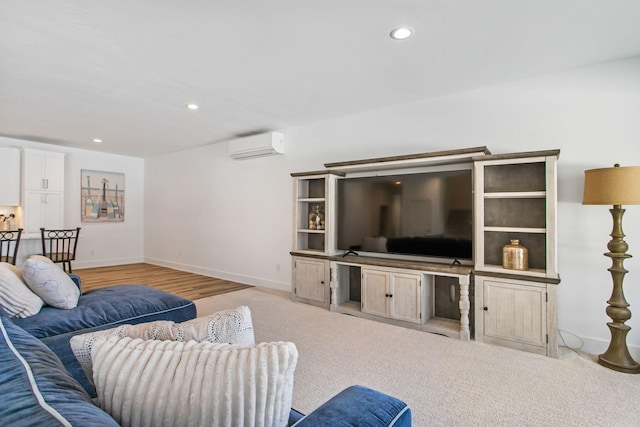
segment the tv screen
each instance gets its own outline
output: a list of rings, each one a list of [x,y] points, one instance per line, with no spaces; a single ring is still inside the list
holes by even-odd
[[[472,260],[472,178],[470,169],[408,174],[346,178],[338,180],[337,235],[337,250],[371,253],[467,260]]]

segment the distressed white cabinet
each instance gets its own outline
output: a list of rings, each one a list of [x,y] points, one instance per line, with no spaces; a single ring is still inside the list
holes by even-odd
[[[311,258],[301,257],[293,257],[293,274],[292,281],[293,285],[292,294],[292,299],[296,301],[308,303],[324,307],[329,307],[329,265],[328,261]]]
[[[24,221],[23,227],[26,233],[39,233],[41,227],[50,228],[63,228],[64,221],[64,153],[60,153],[29,149],[23,149],[22,156],[22,202]]]
[[[425,323],[426,299],[422,287],[422,276],[418,274],[401,273],[376,269],[362,268],[362,312],[373,315],[420,324]]]
[[[558,150],[485,156],[474,159],[474,203],[475,231],[474,240],[476,340],[494,343],[550,356],[557,357],[557,316],[556,287],[560,281],[557,266],[557,169]],[[528,268],[524,270],[505,269],[502,264],[503,247],[512,240],[519,240],[521,245],[528,249]]]
[[[301,174],[291,174],[294,178],[294,222],[293,251],[311,254],[328,254],[335,250],[335,210],[333,204],[337,174],[324,171],[319,172],[308,172]]]
[[[0,186],[0,206],[20,206],[20,149],[8,147],[0,147],[0,169],[2,176],[2,182]]]
[[[337,174],[326,171],[291,174],[294,179],[293,252],[297,256],[292,257],[292,300],[317,305],[329,309],[330,299],[329,283],[330,279],[329,262],[325,257],[335,250],[335,210],[333,204]]]
[[[476,329],[482,336],[482,341],[549,356],[557,357],[557,344],[555,336],[556,320],[555,311],[557,311],[555,293],[556,285],[513,279],[476,276],[476,283],[476,310],[480,313]]]

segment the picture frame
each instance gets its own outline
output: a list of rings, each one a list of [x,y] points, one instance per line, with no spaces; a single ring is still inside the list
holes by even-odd
[[[81,222],[123,222],[125,218],[125,177],[124,173],[101,171],[82,169],[81,174],[80,197],[81,195]]]

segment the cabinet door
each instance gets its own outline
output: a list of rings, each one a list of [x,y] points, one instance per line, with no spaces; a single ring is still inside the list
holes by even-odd
[[[23,169],[25,190],[39,190],[60,191],[64,191],[64,153],[58,153],[35,150],[24,150]]]
[[[45,153],[41,151],[31,150],[24,150],[23,159],[23,182],[25,190],[42,190],[45,188],[44,181],[44,171]]]
[[[328,298],[328,289],[325,278],[326,270],[326,262],[300,258],[295,259],[295,285],[294,292],[297,297],[321,303],[325,303]]]
[[[421,276],[417,274],[408,274],[390,273],[391,282],[390,293],[393,296],[390,298],[391,304],[391,317],[395,319],[417,323],[421,323],[422,307],[422,297]]]
[[[45,183],[47,191],[64,191],[64,154],[60,153],[48,153],[45,155],[44,172]]]
[[[490,280],[484,280],[484,336],[538,346],[546,346],[546,336],[547,332],[546,319],[546,287],[522,285]]]
[[[25,196],[23,204],[24,220],[24,225],[25,233],[39,233],[41,227],[50,228],[63,228],[63,193],[51,192],[51,193],[40,191],[25,191]]]
[[[20,152],[18,149],[10,148],[0,148],[0,171],[2,171],[2,183],[0,186],[0,206],[16,206],[20,205]]]
[[[22,206],[23,206],[24,230],[25,233],[34,233],[39,232],[39,228],[45,226],[42,222],[44,215],[44,192],[40,191],[25,191]]]
[[[361,282],[362,290],[361,296],[362,304],[361,310],[365,313],[385,317],[389,317],[389,274],[383,271],[362,269],[362,278]]]
[[[44,196],[44,216],[42,219],[42,227],[50,229],[63,228],[63,216],[64,206],[63,193],[55,192],[47,192]]]

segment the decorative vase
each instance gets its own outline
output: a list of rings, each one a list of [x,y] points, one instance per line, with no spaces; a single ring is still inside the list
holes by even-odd
[[[528,249],[520,244],[519,239],[510,240],[510,244],[503,246],[503,268],[514,270],[528,270]]]
[[[324,212],[322,212],[319,205],[314,205],[309,215],[309,229],[314,230],[324,230]]]

